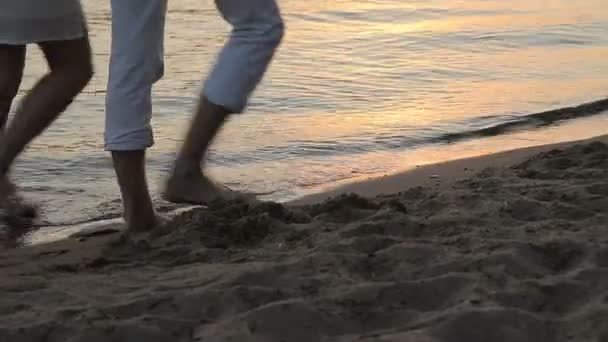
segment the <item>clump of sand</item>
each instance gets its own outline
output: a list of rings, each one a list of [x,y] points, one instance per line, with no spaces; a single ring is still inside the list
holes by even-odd
[[[371,199],[347,195],[309,206],[287,207],[273,203],[251,205],[238,201],[216,204],[181,214],[146,240],[126,243],[109,236],[5,252],[0,257],[0,341],[68,341],[72,342],[201,341],[305,342],[320,341],[430,341],[469,342],[608,341],[608,145],[598,142],[544,152],[509,168],[486,169],[472,177],[442,188],[420,187]]]

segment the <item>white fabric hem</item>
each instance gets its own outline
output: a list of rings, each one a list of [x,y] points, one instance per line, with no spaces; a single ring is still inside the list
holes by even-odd
[[[36,39],[26,39],[18,40],[14,39],[12,40],[5,38],[0,37],[0,45],[14,45],[18,46],[31,44],[35,44],[47,42],[53,42],[64,41],[75,40],[83,38],[87,36],[86,32],[81,32],[83,33],[71,35],[67,35],[60,37],[51,37]]]

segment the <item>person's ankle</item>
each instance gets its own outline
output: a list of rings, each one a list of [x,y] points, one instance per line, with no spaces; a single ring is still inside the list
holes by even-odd
[[[156,211],[151,207],[146,206],[142,207],[130,206],[129,210],[125,210],[124,215],[124,219],[128,226],[132,229],[140,230],[144,227],[149,226],[153,226],[156,221]]]
[[[175,160],[172,172],[173,176],[183,177],[187,177],[200,176],[202,173],[202,169],[201,164],[199,159],[193,158],[186,158],[180,157]]]

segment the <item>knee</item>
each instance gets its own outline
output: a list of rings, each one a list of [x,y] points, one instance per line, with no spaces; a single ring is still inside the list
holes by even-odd
[[[264,15],[253,16],[247,21],[242,22],[233,26],[233,38],[237,40],[242,40],[251,43],[255,43],[268,48],[274,49],[278,47],[282,41],[285,33],[285,24],[279,13],[270,15],[265,12]]]
[[[94,75],[94,69],[93,64],[91,60],[88,60],[75,67],[73,71],[74,72],[73,81],[77,87],[83,88],[90,82]]]
[[[94,68],[91,60],[86,60],[68,65],[51,70],[51,73],[64,80],[66,84],[72,89],[77,92],[79,92],[86,87],[86,86],[94,76]]]
[[[285,25],[283,20],[279,13],[272,16],[264,22],[263,28],[263,34],[267,43],[275,48],[279,46],[282,41],[285,34]]]
[[[268,33],[270,41],[271,41],[274,46],[274,47],[278,47],[282,41],[285,34],[285,25],[282,19],[282,18],[279,17],[277,22],[273,23],[270,28]]]

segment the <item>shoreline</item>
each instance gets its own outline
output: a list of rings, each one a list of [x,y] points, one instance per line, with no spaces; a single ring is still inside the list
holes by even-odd
[[[441,187],[473,175],[485,168],[501,168],[516,164],[536,154],[555,149],[566,148],[575,145],[598,141],[608,144],[608,134],[605,134],[589,138],[552,143],[513,149],[472,157],[462,158],[419,166],[391,174],[373,177],[332,187],[320,192],[307,195],[285,203],[286,205],[293,206],[309,205],[323,201],[329,198],[349,193],[365,197],[375,197],[381,195],[387,195],[406,190],[408,188],[420,186]]]
[[[402,148],[398,146],[384,150],[363,150],[352,155],[347,151],[341,152],[338,144],[335,151],[329,152],[327,160],[308,159],[307,155],[289,157],[285,160],[261,161],[243,165],[218,163],[209,169],[211,176],[237,190],[271,194],[260,199],[284,203],[346,183],[409,169],[417,165],[424,165],[452,159],[492,153],[534,144],[542,144],[556,141],[567,137],[572,140],[604,133],[608,118],[608,111],[600,114],[539,128],[531,128],[517,133],[511,132],[497,136],[461,140],[455,143],[422,143]],[[90,154],[76,155],[74,160],[54,159],[40,159],[40,155],[25,154],[15,171],[15,181],[23,186],[23,194],[26,199],[39,204],[42,213],[36,227],[77,225],[89,221],[97,221],[121,215],[120,197],[115,181],[115,177],[106,155],[100,150]],[[161,184],[165,172],[164,168],[170,161],[165,154],[167,148],[161,148],[160,158],[157,152],[148,165],[150,188],[159,206],[171,206],[160,199],[158,195],[162,190]],[[601,100],[527,115],[531,117],[545,113],[575,113],[600,110],[604,105],[595,108],[593,104],[606,102]],[[39,170],[52,169],[56,177],[46,180]],[[255,156],[257,148],[243,154],[230,154],[230,158]],[[74,163],[78,172],[73,172],[63,167],[65,163]],[[297,144],[286,144],[285,148],[297,148]],[[395,135],[396,140],[410,140],[405,134],[402,139]],[[36,236],[35,241],[44,240],[43,236]],[[415,134],[410,138],[417,140]]]
[[[607,134],[604,128],[608,122],[608,113],[604,111],[602,115],[578,119],[574,121],[526,131],[512,132],[503,135],[471,139],[467,139],[452,143],[427,145],[393,154],[383,157],[392,159],[388,164],[393,165],[378,173],[356,175],[326,184],[312,186],[298,190],[299,195],[280,202],[287,203],[300,201],[301,199],[331,191],[355,183],[359,183],[406,172],[422,167],[463,159],[468,159],[487,156],[527,148],[564,143],[570,141],[581,141],[595,138]],[[379,159],[377,163],[382,163],[383,159]]]
[[[462,158],[419,166],[387,175],[373,176],[363,180],[353,181],[327,188],[322,191],[302,196],[296,199],[280,203],[289,207],[310,205],[321,202],[329,198],[349,193],[365,197],[373,197],[391,194],[418,186],[440,188],[459,180],[471,176],[487,167],[505,167],[522,161],[538,153],[557,148],[562,148],[581,143],[596,141],[608,143],[608,134],[590,138],[519,148],[472,157]],[[50,232],[41,237],[38,232],[46,227],[41,227],[34,231],[32,235],[27,237],[25,246],[42,245],[59,241],[74,236],[102,231],[109,232],[122,230],[122,221],[119,217],[106,220],[91,221],[59,227],[50,227]],[[187,206],[167,213],[170,217],[198,206]]]

